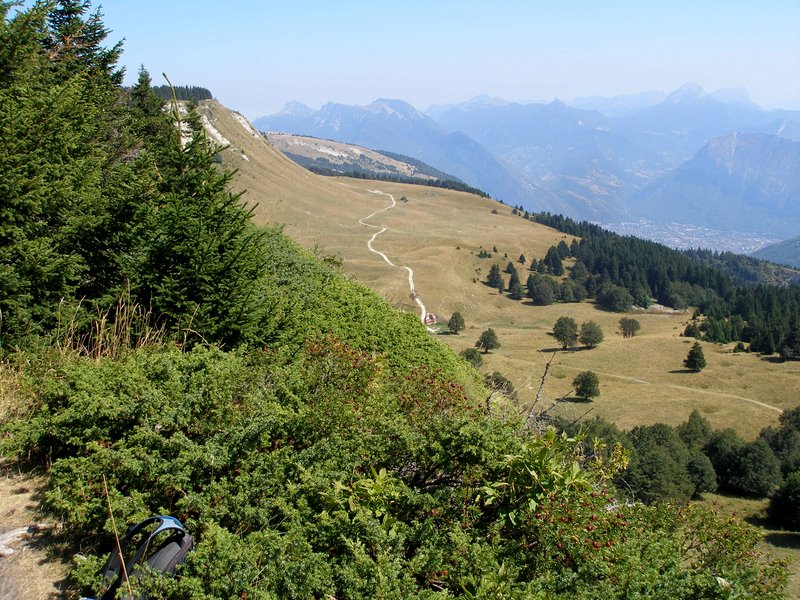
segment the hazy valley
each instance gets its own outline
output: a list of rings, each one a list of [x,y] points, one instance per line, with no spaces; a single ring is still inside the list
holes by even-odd
[[[798,145],[800,138],[800,115],[797,111],[761,110],[742,92],[722,90],[711,95],[695,85],[686,85],[670,94],[643,94],[633,97],[576,99],[573,106],[557,101],[547,104],[519,104],[484,96],[462,104],[433,106],[426,115],[400,100],[380,100],[366,107],[328,104],[318,111],[291,102],[282,113],[254,120],[257,129],[311,135],[414,156],[511,205],[533,211],[546,210],[601,223],[613,229],[633,233],[679,247],[706,247],[747,253],[769,243],[789,238],[797,231]],[[694,227],[713,233],[705,241]],[[455,142],[473,150],[453,152]]]

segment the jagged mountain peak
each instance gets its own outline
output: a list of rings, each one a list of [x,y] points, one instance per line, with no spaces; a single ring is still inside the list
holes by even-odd
[[[317,111],[299,101],[289,101],[277,115],[304,117],[313,116]]]
[[[570,107],[560,99],[556,98],[551,102],[547,105],[548,107],[562,109],[569,109]]]
[[[377,114],[382,114],[388,118],[413,119],[421,119],[425,118],[423,114],[407,102],[401,100],[393,99],[379,98],[363,108],[365,111]]]
[[[743,88],[722,88],[710,94],[711,97],[722,102],[754,108],[760,108],[750,98],[747,90]]]
[[[686,83],[668,95],[664,102],[666,103],[675,104],[687,101],[702,99],[708,97],[708,96],[701,85],[694,83]]]

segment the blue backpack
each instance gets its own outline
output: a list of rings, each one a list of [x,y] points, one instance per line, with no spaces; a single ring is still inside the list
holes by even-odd
[[[154,516],[128,528],[124,536],[119,540],[122,556],[128,557],[131,542],[139,542],[131,557],[125,559],[125,570],[130,580],[139,579],[143,571],[154,571],[172,575],[194,546],[193,538],[184,528],[178,519],[168,516]],[[97,600],[111,600],[115,598],[118,589],[124,585],[124,578],[120,553],[115,549],[111,553],[103,571],[107,587]],[[134,600],[144,600],[147,596],[137,596]]]

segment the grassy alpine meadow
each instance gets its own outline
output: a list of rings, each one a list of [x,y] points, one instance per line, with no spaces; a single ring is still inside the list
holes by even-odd
[[[684,420],[696,408],[717,428],[732,427],[748,439],[754,438],[763,427],[776,424],[780,409],[796,407],[800,367],[796,363],[774,364],[755,354],[732,353],[732,345],[703,344],[708,366],[699,373],[690,373],[681,365],[694,339],[680,337],[689,314],[627,314],[641,323],[641,330],[632,338],[624,339],[619,331],[620,314],[599,310],[590,302],[544,306],[523,306],[485,287],[485,292],[498,301],[496,319],[470,325],[457,336],[442,335],[450,345],[459,351],[472,346],[482,330],[490,326],[496,331],[502,347],[484,356],[482,371],[499,371],[514,383],[521,404],[528,405],[535,398],[547,359],[552,361],[540,408],[545,409],[558,399],[568,397],[553,410],[558,414],[576,418],[590,410],[628,430],[636,425],[664,422],[676,425]],[[594,349],[561,350],[551,333],[553,325],[560,316],[569,316],[579,324],[590,320],[596,322],[604,332],[604,340]],[[590,403],[570,396],[573,379],[580,371],[593,370],[600,378],[601,394]]]
[[[777,363],[756,354],[732,353],[732,346],[702,342],[708,365],[701,373],[688,373],[682,365],[693,339],[680,336],[692,312],[657,311],[622,314],[599,310],[592,301],[533,307],[528,300],[514,301],[484,284],[494,262],[503,270],[510,261],[516,266],[524,286],[531,258],[542,259],[549,247],[563,240],[569,245],[572,237],[513,214],[511,207],[469,194],[422,186],[318,176],[297,166],[242,126],[241,121],[214,101],[206,101],[199,108],[233,145],[222,154],[225,165],[238,169],[233,185],[248,189],[245,199],[254,206],[256,221],[282,225],[288,235],[321,256],[335,256],[344,269],[396,307],[419,315],[419,309],[410,294],[406,265],[413,270],[414,289],[428,311],[445,321],[457,310],[464,317],[467,328],[458,335],[448,335],[443,325],[436,326],[437,337],[459,352],[474,345],[483,330],[495,329],[502,347],[485,355],[481,372],[498,371],[514,383],[522,411],[535,399],[545,362],[559,345],[550,333],[559,316],[570,316],[579,324],[591,320],[600,325],[605,339],[593,350],[557,351],[540,402],[542,411],[572,390],[571,381],[582,370],[592,370],[599,375],[601,394],[590,403],[570,398],[552,411],[576,418],[589,410],[627,429],[639,424],[680,423],[696,408],[717,428],[731,427],[750,440],[764,427],[776,424],[780,409],[795,408],[800,400],[800,362]],[[618,329],[621,316],[636,318],[642,327],[633,338],[623,339]],[[397,266],[393,267],[366,246],[375,233],[385,228],[371,243]],[[491,258],[478,258],[482,249],[492,254]],[[527,265],[517,262],[523,254]]]

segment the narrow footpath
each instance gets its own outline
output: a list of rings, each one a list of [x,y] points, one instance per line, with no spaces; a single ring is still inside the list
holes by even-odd
[[[424,325],[427,312],[425,305],[415,290],[413,278],[414,274],[413,269],[404,265],[396,265],[390,260],[386,254],[374,248],[373,243],[377,237],[386,231],[387,227],[383,225],[375,225],[365,222],[383,212],[395,207],[397,203],[393,195],[388,193],[377,190],[365,190],[371,193],[385,196],[390,199],[391,204],[374,212],[369,215],[362,218],[358,222],[367,227],[378,229],[367,242],[367,246],[370,251],[378,255],[390,266],[395,268],[399,267],[405,269],[408,274],[408,284],[411,295],[420,310],[420,320]],[[433,332],[433,328],[427,327],[428,331]]]
[[[606,377],[610,377],[646,385],[654,385],[691,392],[703,395],[712,396],[720,398],[729,398],[747,402],[777,413],[782,415],[783,411],[781,408],[750,398],[725,392],[718,392],[711,390],[707,390],[661,382],[654,382],[616,374],[609,373],[605,373],[597,371],[596,373]],[[559,367],[579,371],[584,370],[581,368],[559,363]]]

